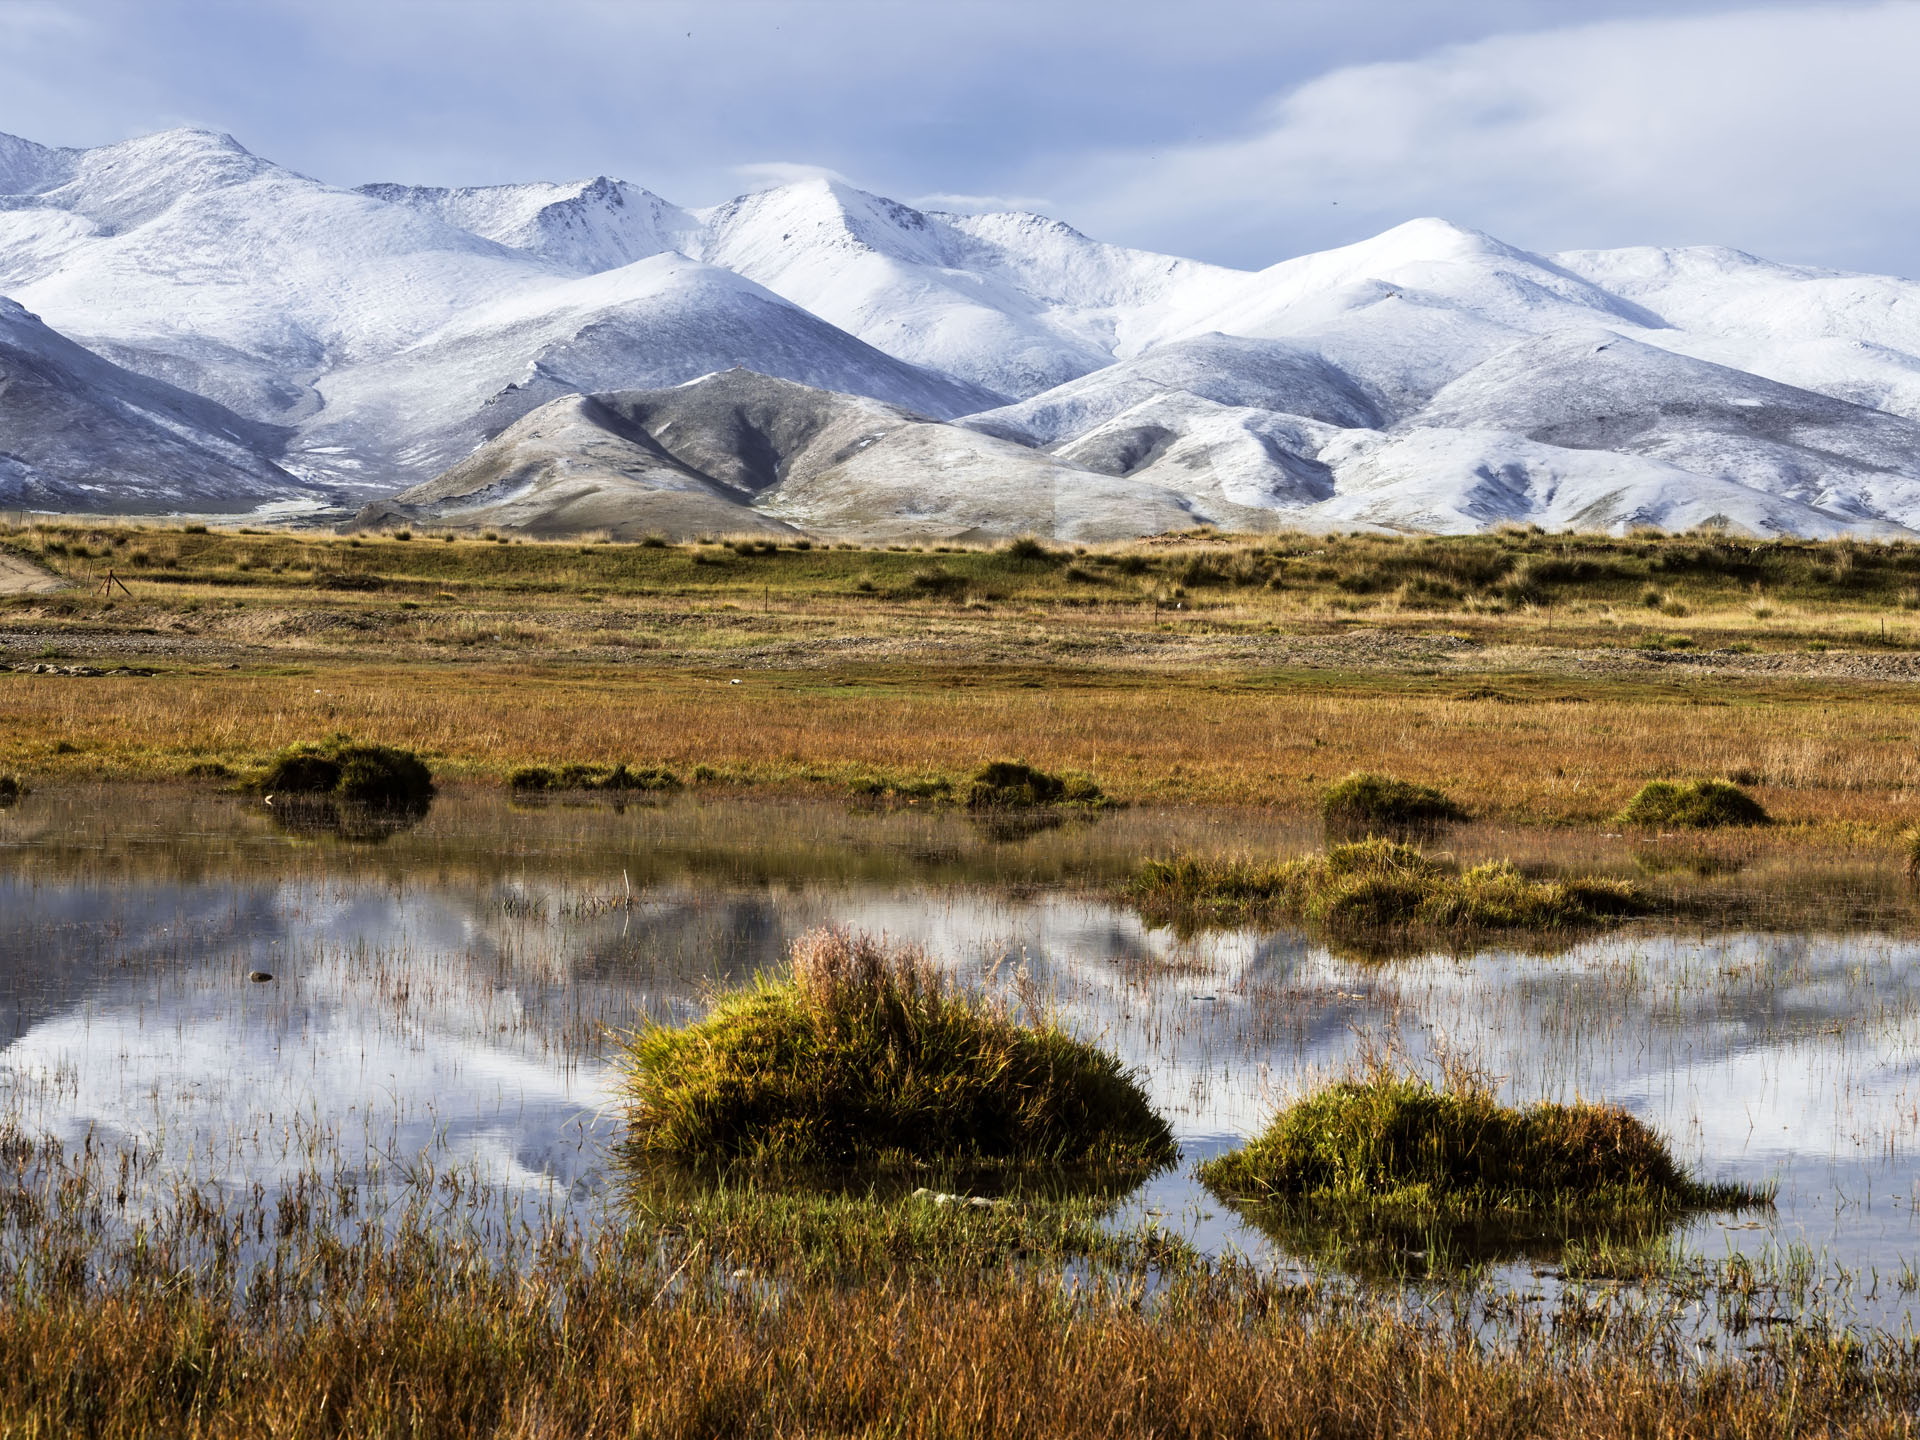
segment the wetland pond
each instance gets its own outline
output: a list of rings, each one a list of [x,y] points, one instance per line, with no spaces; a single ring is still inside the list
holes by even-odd
[[[1885,858],[1811,860],[1759,837],[1692,847],[1599,835],[1462,828],[1446,844],[1455,855],[1656,879],[1684,871],[1745,917],[1740,928],[1637,924],[1549,948],[1370,957],[1345,953],[1298,929],[1177,932],[1149,927],[1114,896],[1141,857],[1181,852],[1295,854],[1320,845],[1318,823],[1261,812],[1122,811],[1043,826],[982,822],[963,813],[689,795],[646,804],[514,804],[497,792],[451,789],[414,825],[356,839],[279,827],[261,802],[204,788],[50,785],[0,813],[0,1107],[13,1132],[83,1149],[137,1148],[151,1194],[185,1183],[266,1195],[318,1170],[374,1192],[420,1174],[459,1175],[527,1212],[562,1209],[594,1224],[616,1191],[615,1046],[638,1023],[695,1019],[712,989],[778,967],[791,938],[819,924],[844,924],[923,945],[939,964],[976,983],[1038,993],[1074,1032],[1122,1055],[1177,1132],[1184,1158],[1116,1206],[1111,1223],[1177,1230],[1199,1250],[1302,1276],[1315,1269],[1198,1187],[1192,1165],[1252,1135],[1274,1110],[1372,1048],[1417,1065],[1452,1054],[1495,1076],[1503,1100],[1608,1100],[1657,1127],[1701,1178],[1778,1186],[1772,1209],[1692,1217],[1669,1235],[1669,1252],[1719,1265],[1740,1254],[1794,1275],[1844,1324],[1902,1333],[1920,1302],[1920,936],[1907,883]],[[1566,1283],[1549,1257],[1518,1247],[1483,1273],[1512,1295],[1545,1294]]]

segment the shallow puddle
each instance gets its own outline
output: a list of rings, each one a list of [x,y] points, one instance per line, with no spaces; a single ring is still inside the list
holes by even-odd
[[[1654,1123],[1705,1177],[1779,1184],[1773,1211],[1689,1221],[1678,1242],[1703,1259],[1793,1250],[1856,1320],[1902,1326],[1920,1280],[1920,950],[1905,884],[1886,863],[1809,861],[1750,839],[1697,844],[1466,829],[1450,841],[1456,852],[1654,877],[1682,870],[1743,904],[1764,928],[1701,934],[1645,925],[1549,953],[1357,959],[1291,931],[1182,935],[1148,928],[1109,895],[1140,856],[1189,849],[1296,852],[1318,845],[1318,828],[1261,814],[1128,811],[1048,827],[984,825],[959,814],[685,797],[654,805],[516,807],[494,793],[454,791],[416,825],[375,841],[282,829],[260,803],[184,787],[51,788],[0,814],[0,1105],[27,1132],[148,1150],[164,1173],[239,1188],[274,1185],[317,1166],[375,1181],[419,1162],[469,1170],[533,1203],[596,1210],[610,1179],[612,1044],[643,1018],[688,1019],[712,987],[778,964],[787,939],[818,923],[846,923],[917,942],[959,973],[1035,996],[1134,1064],[1180,1136],[1187,1159],[1126,1203],[1120,1221],[1152,1215],[1212,1253],[1235,1248],[1283,1269],[1295,1262],[1193,1184],[1190,1164],[1254,1131],[1271,1110],[1373,1046],[1421,1063],[1447,1052],[1492,1072],[1506,1098],[1614,1100]],[[1556,1283],[1516,1261],[1500,1277],[1523,1290]]]

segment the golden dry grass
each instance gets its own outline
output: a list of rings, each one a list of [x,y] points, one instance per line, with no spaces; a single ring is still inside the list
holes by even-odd
[[[511,1290],[479,1279],[445,1300],[411,1296],[357,1313],[329,1304],[316,1322],[260,1328],[203,1301],[134,1297],[13,1307],[0,1316],[0,1424],[9,1434],[212,1437],[378,1435],[445,1437],[725,1436],[1080,1437],[1561,1437],[1909,1436],[1911,1367],[1864,1365],[1841,1343],[1811,1340],[1783,1358],[1719,1363],[1692,1377],[1616,1352],[1571,1366],[1544,1344],[1505,1354],[1384,1317],[1309,1324],[1247,1308],[1234,1297],[1196,1296],[1157,1318],[1120,1305],[1078,1312],[1045,1283],[956,1296],[934,1288],[798,1289],[773,1309],[745,1299],[652,1304],[628,1287],[587,1280],[556,1305],[542,1289]]]
[[[113,569],[132,580],[133,598],[82,589],[0,601],[0,659],[151,664],[152,678],[85,679],[0,673],[0,762],[31,775],[179,775],[196,763],[253,764],[284,745],[338,731],[427,753],[445,776],[496,780],[524,764],[652,764],[766,785],[843,785],[865,777],[962,776],[999,757],[1085,773],[1120,800],[1312,806],[1328,783],[1357,768],[1439,786],[1491,819],[1604,824],[1647,780],[1729,778],[1749,787],[1782,823],[1886,841],[1920,806],[1920,753],[1908,698],[1920,667],[1920,546],[1508,534],[1450,539],[1183,536],[1097,550],[788,546],[769,556],[708,545],[528,544],[51,523],[0,531],[0,543],[82,583]],[[1672,649],[1681,622],[1703,660]]]
[[[1441,786],[1483,815],[1548,822],[1606,822],[1648,778],[1741,778],[1782,823],[1901,829],[1920,803],[1920,760],[1910,699],[1900,686],[1725,686],[1719,696],[1597,682],[1514,704],[1459,697],[1457,684],[1376,681],[1368,677],[958,673],[927,667],[705,675],[662,669],[490,665],[421,667],[331,663],[278,674],[179,671],[135,679],[0,675],[0,753],[29,774],[177,775],[196,762],[254,763],[287,744],[336,732],[423,752],[444,776],[498,779],[518,764],[629,761],[689,771],[698,764],[757,783],[840,783],[864,774],[963,776],[984,759],[1014,755],[1051,770],[1082,770],[1122,800],[1312,806],[1324,785],[1359,768]]]

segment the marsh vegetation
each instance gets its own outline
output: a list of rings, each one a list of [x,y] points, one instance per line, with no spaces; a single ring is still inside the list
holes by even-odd
[[[1135,546],[552,545],[36,523],[0,540],[78,583],[116,566],[134,591],[0,598],[0,751],[32,790],[0,815],[0,1004],[11,1128],[0,1136],[0,1429],[51,1434],[1248,1433],[1273,1417],[1324,1434],[1904,1434],[1920,1389],[1903,1331],[1920,1317],[1912,1063],[1920,1032],[1911,841],[1920,547],[1688,537],[1174,537]],[[275,806],[219,792],[342,730],[415,756],[441,791],[432,812],[378,846],[289,844]],[[1484,1062],[1485,1092],[1337,1079],[1374,1039]],[[1616,819],[1644,787],[1727,779],[1773,820],[1760,824]],[[824,925],[886,934],[885,961],[835,961],[817,984],[788,947]],[[1321,833],[1329,787],[1358,775],[1361,842]],[[1460,808],[1402,834],[1403,776]],[[505,804],[503,786],[523,794],[652,794],[643,805]],[[1203,1192],[1191,1163],[1151,1172],[1175,1143],[1237,1203]]]
[[[1653,781],[1644,786],[1618,815],[1618,823],[1653,828],[1662,827],[1704,829],[1726,826],[1749,826],[1770,824],[1771,818],[1759,803],[1736,785],[1726,781],[1708,779],[1683,783]]]
[[[1177,1153],[1170,1132],[1120,1060],[1062,1031],[1045,1014],[1018,1018],[1009,1004],[960,989],[921,952],[866,935],[824,928],[801,936],[792,945],[789,973],[719,997],[702,1020],[685,1028],[650,1027],[631,1040],[623,1084],[631,1150],[638,1156],[770,1166],[896,1167],[901,1165],[1062,1166],[1141,1172],[1171,1162]]]
[[[1310,922],[1337,934],[1452,933],[1565,930],[1597,926],[1650,911],[1650,901],[1624,880],[1599,877],[1528,879],[1508,860],[1492,860],[1463,869],[1402,842],[1375,837],[1330,846],[1321,854],[1286,860],[1190,856],[1142,863],[1131,884],[1131,898],[1144,916],[1168,923],[1241,924],[1287,920]]]
[[[51,522],[7,528],[0,541],[75,582],[66,592],[0,596],[0,655],[30,670],[46,655],[149,676],[1,674],[0,742],[22,775],[179,777],[211,765],[250,774],[286,745],[342,729],[418,753],[444,778],[503,782],[516,770],[627,767],[765,788],[957,795],[983,762],[1010,755],[1054,777],[1080,773],[1118,802],[1317,807],[1330,782],[1356,771],[1418,779],[1494,822],[1605,826],[1648,780],[1734,779],[1790,833],[1821,844],[1891,843],[1909,824],[1920,765],[1905,702],[1920,641],[1920,549],[1902,544],[1749,542],[1695,536],[1237,537],[1198,532],[1120,547],[922,547],[650,545],[498,543]],[[1687,609],[1688,648],[1645,649],[1646,590]],[[929,592],[911,577],[934,563],[966,585]],[[111,563],[135,592],[106,599],[91,591]]]

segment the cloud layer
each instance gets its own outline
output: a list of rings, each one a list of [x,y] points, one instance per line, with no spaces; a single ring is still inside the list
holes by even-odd
[[[0,128],[53,144],[95,144],[182,122],[228,130],[263,154],[336,183],[388,180],[459,184],[614,173],[693,206],[793,174],[837,174],[882,192],[970,209],[1022,196],[1102,237],[1250,267],[1362,236],[1417,214],[1438,213],[1534,248],[1713,241],[1796,261],[1920,272],[1920,201],[1908,180],[1920,105],[1909,71],[1920,46],[1920,1],[1729,6],[1726,0],[1586,0],[1573,27],[1564,0],[1197,0],[1176,10],[1144,0],[960,0],[944,5],[868,0],[494,0],[282,0],[8,0],[0,5]]]
[[[1912,62],[1920,52],[1920,4],[1826,5],[1663,20],[1622,21],[1451,46],[1414,60],[1339,68],[1267,104],[1248,134],[1228,141],[1101,157],[1068,195],[1075,218],[1098,232],[1176,248],[1202,234],[1244,262],[1358,238],[1416,214],[1441,214],[1535,248],[1721,242],[1784,258],[1910,272],[1920,269],[1920,194],[1911,183],[1920,109]]]

